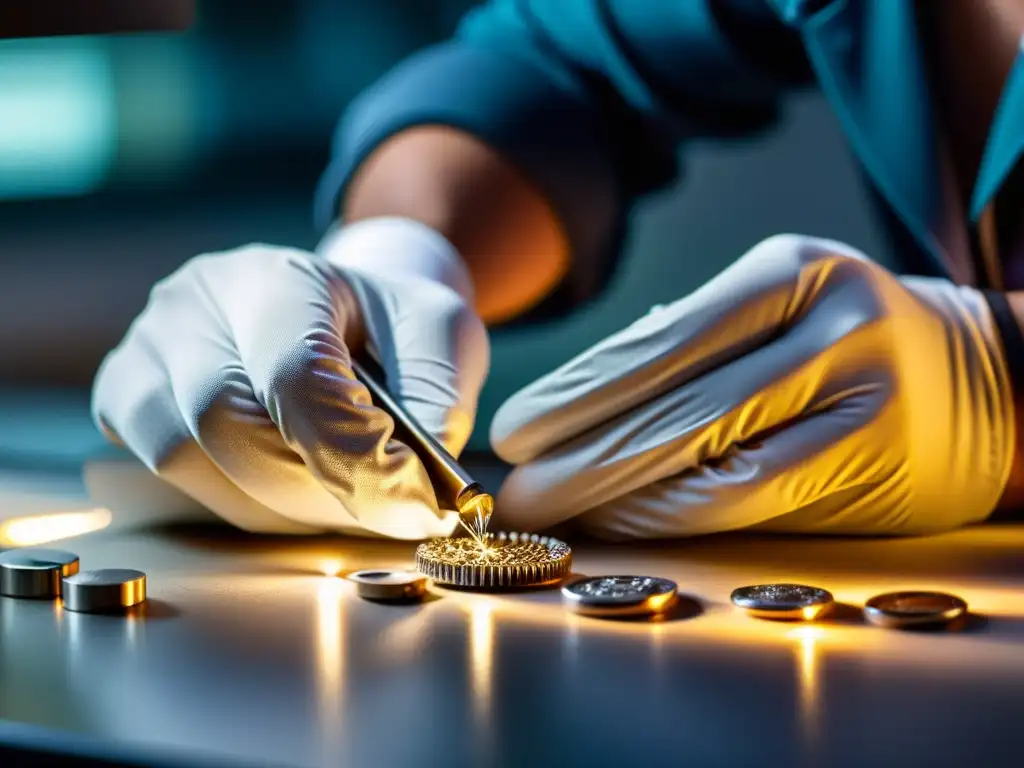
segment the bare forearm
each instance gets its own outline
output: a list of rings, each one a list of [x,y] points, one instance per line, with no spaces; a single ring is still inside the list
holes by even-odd
[[[562,277],[568,265],[569,251],[562,228],[547,202],[516,169],[480,141],[451,128],[430,126],[406,130],[382,146],[365,162],[353,180],[342,206],[342,216],[349,222],[380,216],[401,216],[419,220],[445,235],[464,257],[475,283],[477,308],[486,322],[499,322],[519,314],[543,298]]]

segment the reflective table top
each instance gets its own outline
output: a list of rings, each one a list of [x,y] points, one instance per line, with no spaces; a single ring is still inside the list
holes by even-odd
[[[948,535],[912,540],[837,540],[726,536],[659,545],[613,546],[574,542],[574,571],[582,575],[643,574],[675,579],[684,598],[662,621],[609,621],[564,611],[557,589],[499,595],[433,590],[429,601],[409,607],[362,602],[342,575],[356,569],[411,566],[413,545],[378,541],[252,537],[217,526],[125,527],[119,506],[108,528],[52,544],[79,553],[83,568],[135,568],[149,574],[149,607],[126,617],[74,614],[49,601],[0,600],[0,719],[157,751],[170,747],[216,758],[282,766],[761,765],[1010,765],[1020,739],[1024,680],[1024,525],[983,526]],[[0,518],[63,512],[101,519],[123,488],[121,507],[146,506],[160,495],[136,464],[115,459],[87,466],[84,477],[65,471],[0,471]],[[876,592],[933,588],[965,597],[973,614],[963,627],[938,633],[900,632],[871,627],[860,618],[859,607]],[[829,589],[842,605],[832,617],[810,624],[773,623],[748,617],[731,606],[728,596],[736,586],[772,581],[807,583]],[[90,499],[97,471],[111,481]]]

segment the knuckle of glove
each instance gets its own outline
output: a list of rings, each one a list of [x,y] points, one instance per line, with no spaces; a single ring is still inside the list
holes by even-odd
[[[846,244],[838,241],[812,236],[788,233],[780,233],[764,239],[748,251],[743,260],[760,261],[784,261],[797,271],[804,267],[824,261],[849,261],[867,266],[872,263],[865,254]]]
[[[277,276],[287,276],[298,270],[308,275],[323,279],[324,270],[317,268],[317,263],[310,253],[293,247],[256,243],[252,243],[229,250],[205,253],[194,257],[156,286],[163,292],[168,292],[183,285],[195,292],[197,283],[208,282],[218,288],[229,289],[237,286],[253,284],[272,287]]]
[[[202,442],[208,442],[223,432],[225,424],[236,420],[242,409],[241,404],[251,400],[244,373],[239,369],[223,366],[194,377],[187,390],[175,392],[183,417],[193,434]]]
[[[180,425],[177,406],[170,388],[161,372],[151,369],[127,382],[124,373],[126,365],[132,362],[125,358],[125,350],[119,349],[111,353],[101,366],[93,386],[91,409],[94,421],[106,435],[122,443],[152,471],[157,471],[165,459],[188,438],[188,434]],[[133,361],[145,367],[146,361]]]
[[[344,371],[340,370],[341,361],[347,356],[335,334],[327,330],[310,329],[307,333],[276,353],[265,365],[262,378],[265,388],[266,405],[273,415],[275,406],[284,403],[300,408],[312,406],[314,401],[324,389],[324,380],[333,378],[340,380],[347,378]]]

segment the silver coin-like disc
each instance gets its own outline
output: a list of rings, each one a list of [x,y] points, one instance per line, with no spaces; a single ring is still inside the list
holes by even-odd
[[[831,593],[822,588],[799,584],[777,583],[742,587],[732,591],[731,598],[733,604],[745,610],[752,615],[763,618],[787,620],[809,620],[821,616],[833,606],[834,600]]]
[[[413,601],[421,599],[426,595],[427,578],[417,572],[378,569],[380,570],[363,570],[349,574],[347,578],[356,584],[358,596],[368,600],[383,601]]]
[[[565,601],[574,611],[585,614],[606,616],[647,615],[662,612],[675,603],[677,596],[677,586],[675,582],[659,577],[624,575],[616,575],[581,579],[562,587],[562,594]]]
[[[34,548],[19,548],[0,553],[0,594],[10,597],[23,598],[54,598],[60,596],[62,579],[79,572],[79,557],[73,553],[61,550]]]
[[[920,591],[910,591],[882,594],[868,600],[864,608],[864,615],[870,622],[879,626],[894,628],[902,628],[943,625],[954,621],[967,613],[967,603],[957,596],[945,593]]]
[[[146,600],[146,574],[140,571],[128,569],[103,569],[99,570],[82,571],[63,580],[63,607],[76,612],[93,613],[116,612],[141,604]]]

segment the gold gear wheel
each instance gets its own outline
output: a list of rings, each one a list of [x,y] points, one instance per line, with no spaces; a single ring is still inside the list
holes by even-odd
[[[482,542],[469,538],[436,539],[420,544],[416,551],[416,565],[418,570],[438,584],[485,589],[499,589],[537,586],[559,582],[571,572],[571,549],[566,543],[551,537],[528,534],[499,532],[487,534]]]

